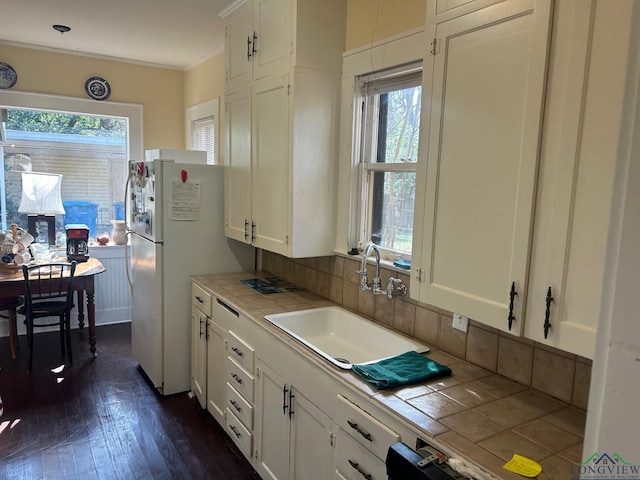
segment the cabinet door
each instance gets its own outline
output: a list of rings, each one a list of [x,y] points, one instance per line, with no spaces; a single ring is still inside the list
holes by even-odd
[[[420,282],[412,281],[412,293],[420,300],[466,316],[503,330],[508,330],[511,284],[515,286],[513,332],[521,333],[532,222],[550,17],[550,4],[543,1],[530,1],[507,1],[429,28],[436,41],[436,54],[425,58],[423,124],[428,129],[426,155],[420,168],[416,206],[419,213],[421,197],[424,205],[422,224],[416,226],[414,262]]]
[[[225,332],[223,328],[211,319],[209,319],[207,327],[207,409],[216,420],[222,425],[224,425],[224,410],[226,403],[226,378],[225,363],[226,359],[225,338]]]
[[[194,306],[192,306],[192,390],[202,408],[206,408],[206,369],[207,365],[206,360],[207,351],[205,330],[207,325],[207,316]]]
[[[225,97],[226,149],[225,192],[225,235],[230,238],[251,244],[251,136],[251,88],[247,86],[242,89]]]
[[[257,80],[273,74],[284,73],[290,65],[293,48],[293,0],[254,0],[254,11],[255,47],[256,51],[253,60],[253,79]]]
[[[332,450],[331,421],[327,415],[294,388],[289,407],[292,411],[291,422],[291,456],[290,479],[324,480],[331,478],[332,466]]]
[[[257,364],[258,379],[257,384],[255,431],[257,447],[256,469],[263,479],[272,479],[285,480],[289,478],[289,466],[290,462],[289,451],[290,425],[288,412],[289,392],[290,386],[285,383],[284,379],[269,367],[258,359]]]
[[[253,157],[252,184],[252,212],[255,225],[254,246],[284,255],[288,255],[290,204],[289,204],[291,179],[290,174],[290,142],[289,75],[262,80],[254,85],[252,105],[253,109],[252,120]]]
[[[543,138],[543,145],[538,193],[525,331],[526,337],[587,358],[593,358],[603,285],[607,236],[610,216],[617,144],[623,105],[623,83],[615,80],[624,77],[625,57],[628,49],[624,35],[613,37],[598,33],[612,30],[604,24],[615,17],[599,16],[595,3],[576,0],[556,2],[554,37]],[[545,334],[545,317],[549,318],[549,327]]]
[[[225,76],[227,93],[232,87],[250,83],[252,75],[253,43],[253,16],[251,6],[251,2],[247,2],[236,9],[226,20],[225,39],[225,66],[226,74]]]

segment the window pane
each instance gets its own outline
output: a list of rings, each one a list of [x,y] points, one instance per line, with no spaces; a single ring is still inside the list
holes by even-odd
[[[214,164],[214,153],[215,131],[215,127],[214,116],[204,118],[192,121],[192,149],[194,150],[207,151],[207,164]]]
[[[22,187],[21,172],[30,171],[62,174],[61,197],[67,213],[56,217],[56,231],[63,233],[65,223],[86,223],[92,236],[111,231],[111,221],[121,214],[127,170],[127,149],[128,121],[122,118],[21,109],[8,109],[7,132],[8,143],[3,148],[4,156],[0,159],[4,173],[4,183],[0,188],[6,207],[1,216],[3,225],[14,223],[26,228],[26,215],[18,212]]]
[[[380,94],[379,101],[378,153],[376,163],[397,163],[408,162],[413,163],[417,162],[420,121],[421,93],[421,86]]]
[[[370,172],[373,177],[371,196],[372,201],[371,210],[371,240],[378,245],[387,248],[404,252],[410,253],[412,249],[412,231],[416,176],[416,172]]]

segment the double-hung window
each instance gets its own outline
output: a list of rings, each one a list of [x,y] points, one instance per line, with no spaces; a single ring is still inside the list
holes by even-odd
[[[359,143],[357,150],[360,174],[358,206],[358,239],[365,242],[372,241],[385,253],[387,258],[410,258],[412,247],[413,222],[419,137],[422,86],[422,63],[408,65],[361,76],[357,80],[356,124]]]

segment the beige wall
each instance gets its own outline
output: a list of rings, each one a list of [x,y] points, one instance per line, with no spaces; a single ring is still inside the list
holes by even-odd
[[[75,55],[70,55],[4,45],[0,45],[0,60],[10,64],[18,73],[18,81],[13,90],[17,91],[49,94],[81,98],[86,98],[84,87],[85,81],[92,76],[104,77],[110,84],[112,92],[108,101],[130,103],[143,105],[144,115],[144,148],[184,148],[184,107],[185,73],[178,70],[151,67],[128,63],[104,60]]]
[[[185,72],[184,103],[186,108],[196,105],[215,98],[219,98],[219,121],[218,126],[219,130],[218,141],[219,162],[224,164],[225,141],[224,134],[225,130],[224,125],[224,81],[225,77],[224,52],[211,58],[191,69]]]
[[[346,50],[354,49],[420,26],[424,25],[426,16],[426,0],[347,0],[347,17]]]

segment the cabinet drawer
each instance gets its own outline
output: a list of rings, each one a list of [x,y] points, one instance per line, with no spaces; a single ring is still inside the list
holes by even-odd
[[[236,415],[239,420],[244,424],[247,429],[251,430],[253,426],[252,419],[253,421],[253,406],[248,402],[244,398],[233,386],[228,383],[226,385],[226,399],[227,403],[226,407]]]
[[[370,450],[379,458],[384,460],[389,446],[399,441],[401,437],[395,432],[355,405],[340,395],[338,395],[337,412],[336,420],[341,429],[346,432],[358,442]]]
[[[364,477],[370,480],[387,480],[386,467],[385,463],[356,441],[346,432],[339,428],[338,435],[336,453],[336,464],[338,473],[348,480],[363,480]]]
[[[212,299],[211,295],[198,285],[192,282],[192,303],[198,306],[199,309],[208,316],[211,317],[211,309]]]
[[[234,333],[230,329],[228,339],[228,355],[232,358],[248,372],[253,372],[254,368],[254,349]]]
[[[234,442],[245,455],[247,458],[251,458],[252,440],[252,434],[237,418],[227,407],[225,416],[226,430]]]
[[[254,388],[254,377],[240,366],[236,362],[233,358],[227,356],[227,381],[249,402],[253,402]]]

